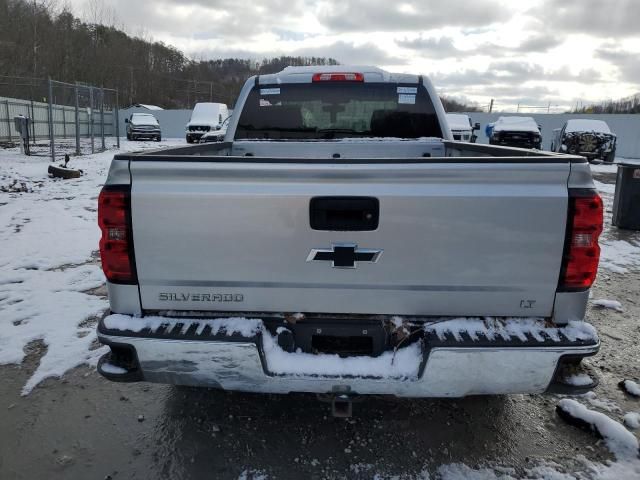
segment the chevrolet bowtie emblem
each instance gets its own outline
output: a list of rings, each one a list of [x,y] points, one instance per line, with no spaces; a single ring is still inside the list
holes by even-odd
[[[378,249],[362,249],[358,248],[357,244],[349,243],[333,244],[330,249],[312,249],[307,258],[307,262],[314,261],[331,261],[334,268],[357,268],[357,262],[365,262],[376,263],[384,250]]]

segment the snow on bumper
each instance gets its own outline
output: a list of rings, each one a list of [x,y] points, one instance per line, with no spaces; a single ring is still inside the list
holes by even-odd
[[[342,358],[337,355],[284,352],[260,319],[230,318],[212,320],[156,317],[134,318],[121,315],[112,315],[105,318],[97,328],[100,341],[111,346],[112,354],[107,354],[99,366],[100,373],[114,380],[119,380],[111,367],[119,364],[110,358],[122,358],[122,352],[132,352],[137,373],[134,379],[162,383],[214,387],[229,390],[270,393],[309,392],[315,393],[348,392],[359,394],[387,394],[405,397],[458,397],[479,394],[542,393],[550,387],[561,358],[587,356],[598,352],[599,342],[594,329],[588,324],[577,322],[562,328],[548,328],[536,319],[507,319],[487,326],[487,320],[471,319],[456,319],[427,325],[423,340],[374,357],[362,356]]]

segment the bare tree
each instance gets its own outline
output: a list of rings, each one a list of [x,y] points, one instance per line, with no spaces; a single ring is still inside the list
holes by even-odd
[[[315,57],[281,57],[261,60],[237,59],[191,59],[174,47],[153,40],[146,30],[142,30],[134,37],[114,27],[115,21],[109,3],[102,0],[90,0],[82,21],[74,16],[65,0],[59,0],[61,8],[55,0],[0,0],[0,72],[4,75],[47,78],[70,82],[79,81],[118,89],[123,102],[156,104],[169,108],[191,108],[196,101],[217,101],[232,105],[247,76],[275,72],[287,65],[335,65],[337,60]],[[30,95],[29,90],[41,80],[12,82],[0,82],[0,95]],[[43,99],[47,94],[45,90],[35,92],[35,98]]]

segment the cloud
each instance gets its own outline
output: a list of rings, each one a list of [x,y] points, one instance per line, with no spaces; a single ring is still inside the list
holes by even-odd
[[[372,65],[406,65],[406,59],[392,55],[371,43],[367,43],[356,45],[342,41],[338,41],[325,46],[302,47],[291,50],[276,50],[264,52],[259,52],[243,49],[208,49],[198,53],[200,58],[241,58],[258,60],[264,58],[278,57],[283,55],[288,56],[324,57],[336,59],[340,64]]]
[[[372,43],[368,43],[356,45],[342,41],[339,41],[326,46],[300,48],[289,53],[290,55],[301,56],[332,57],[344,64],[369,65],[403,65],[407,63],[406,59],[391,54]]]
[[[176,37],[192,38],[203,40],[249,39],[263,33],[279,28],[285,31],[291,26],[299,25],[301,19],[307,12],[304,0],[262,0],[258,2],[243,2],[235,0],[135,0],[111,0],[109,4],[119,18],[134,34],[140,26],[157,38],[164,33]],[[78,13],[90,17],[89,13],[91,0],[72,0]]]
[[[470,69],[465,69],[449,73],[436,73],[431,76],[431,78],[436,88],[450,89],[454,88],[458,90],[466,87],[470,87],[482,85],[488,85],[493,84],[500,79],[493,71],[482,71]]]
[[[510,14],[509,8],[497,1],[470,2],[466,0],[432,0],[428,2],[413,0],[401,2],[390,2],[386,0],[355,0],[347,1],[338,0],[326,2],[319,10],[317,16],[320,23],[335,32],[386,31],[418,31],[442,28],[446,26],[454,26],[477,27],[499,22],[507,19]]]
[[[520,57],[524,54],[545,52],[562,44],[565,40],[559,36],[545,35],[534,35],[526,38],[519,44],[515,46],[488,42],[482,43],[471,49],[461,50],[456,47],[454,41],[451,37],[429,37],[421,35],[413,38],[399,38],[394,41],[400,47],[410,50],[423,57],[438,59],[447,58],[461,59],[474,56],[488,56],[495,58],[512,57],[516,55]]]
[[[530,11],[529,14],[543,21],[550,30],[579,33],[608,37],[635,36],[639,35],[638,22],[640,15],[640,2],[636,0],[549,0],[542,5]]]
[[[396,44],[401,47],[415,51],[424,56],[430,56],[432,55],[441,57],[448,56],[459,57],[467,54],[468,53],[458,49],[454,46],[453,39],[449,37],[426,37],[421,36],[411,39],[404,38],[396,40]]]
[[[487,54],[493,56],[501,56],[501,54],[516,54],[543,53],[553,48],[560,46],[565,40],[565,38],[557,35],[535,34],[526,38],[517,45],[490,42],[480,45],[476,50],[477,53]]]
[[[589,81],[593,82],[601,79],[601,73],[594,69],[581,70],[575,74],[566,66],[553,70],[545,69],[542,65],[528,62],[510,60],[508,61],[496,61],[490,63],[488,69],[497,73],[499,78],[505,81],[517,82],[538,81]]]
[[[595,56],[600,59],[608,62],[614,65],[618,70],[620,74],[621,80],[640,86],[640,57],[640,52],[632,52],[620,49],[614,44],[606,44],[595,51]]]
[[[596,82],[602,79],[600,73],[594,70],[583,70],[573,74],[567,67],[554,70],[547,70],[540,64],[512,60],[492,61],[486,70],[465,69],[449,73],[439,73],[432,75],[435,86],[448,89],[453,88],[480,87],[490,87],[494,90],[510,88],[514,91],[524,90],[523,84],[530,82]]]
[[[564,38],[556,35],[543,35],[537,34],[529,37],[512,50],[524,53],[545,52],[560,45],[564,42]]]

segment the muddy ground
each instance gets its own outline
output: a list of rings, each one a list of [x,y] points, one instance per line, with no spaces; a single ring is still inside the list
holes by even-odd
[[[596,436],[564,423],[554,413],[558,396],[522,396],[478,397],[455,400],[405,400],[374,397],[354,405],[353,419],[332,419],[329,406],[310,395],[270,396],[232,393],[147,384],[119,384],[106,381],[92,369],[84,366],[67,373],[62,379],[46,381],[25,398],[19,394],[45,349],[34,343],[23,366],[0,366],[0,479],[22,479],[237,478],[244,473],[246,478],[259,478],[263,473],[273,478],[372,478],[375,474],[386,475],[434,473],[439,465],[460,462],[475,468],[486,465],[515,467],[519,473],[543,462],[554,462],[560,471],[573,471],[584,467],[576,458],[580,454],[597,463],[612,457]],[[592,297],[621,300],[625,312],[589,308],[589,319],[600,331],[602,346],[600,354],[586,361],[602,382],[595,391],[599,407],[582,398],[582,402],[618,420],[628,411],[640,411],[640,403],[616,388],[619,380],[640,376],[640,273],[615,274],[602,270]],[[598,180],[612,183],[612,175],[600,175]]]

